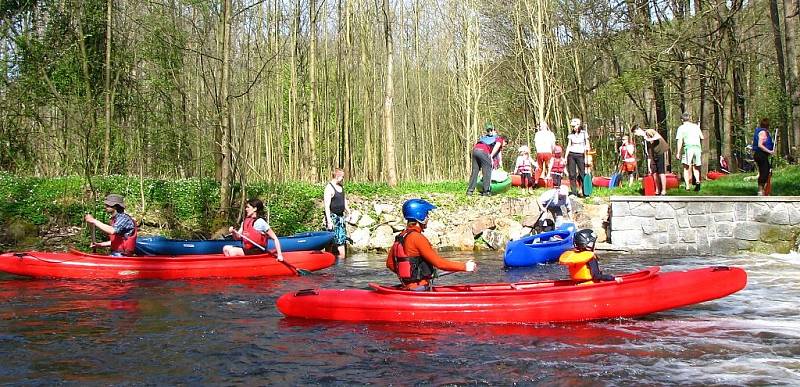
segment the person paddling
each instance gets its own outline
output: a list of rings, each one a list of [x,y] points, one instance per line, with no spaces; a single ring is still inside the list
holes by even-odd
[[[243,247],[232,246],[228,245],[223,248],[223,254],[226,256],[239,256],[261,254],[266,253],[267,241],[267,236],[274,241],[277,259],[279,262],[284,260],[279,239],[264,218],[264,203],[259,199],[249,199],[245,207],[245,218],[242,224],[238,230],[230,226],[229,231],[236,240],[242,240]]]
[[[422,232],[427,226],[429,218],[429,212],[436,208],[434,205],[422,199],[410,199],[403,204],[402,211],[404,217],[407,221],[407,228],[395,237],[395,241],[390,249],[387,257],[386,266],[397,275],[401,282],[401,287],[407,290],[418,291],[429,291],[431,280],[436,277],[436,269],[451,271],[463,271],[472,272],[477,268],[475,263],[472,259],[465,263],[447,260],[440,257],[432,247],[430,242]]]
[[[98,243],[93,241],[90,245],[93,249],[97,247],[110,247],[110,256],[127,256],[134,255],[135,251],[136,240],[138,232],[135,222],[131,216],[124,212],[125,210],[124,198],[120,195],[114,194],[110,194],[104,199],[105,211],[110,217],[110,223],[106,224],[96,219],[90,214],[85,214],[85,221],[93,226],[109,235],[108,241]]]
[[[594,252],[594,246],[597,238],[592,229],[583,229],[576,232],[574,236],[574,249],[566,251],[559,257],[559,263],[563,265],[567,266],[572,280],[578,285],[588,284],[609,281],[622,282],[622,278],[606,274],[601,271],[599,267],[598,258]]]

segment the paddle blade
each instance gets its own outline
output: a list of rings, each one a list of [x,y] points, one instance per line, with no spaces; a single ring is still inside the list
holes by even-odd
[[[285,261],[279,261],[281,262],[285,265],[291,269],[299,276],[307,276],[312,274],[312,272],[308,270],[295,267],[295,266]]]

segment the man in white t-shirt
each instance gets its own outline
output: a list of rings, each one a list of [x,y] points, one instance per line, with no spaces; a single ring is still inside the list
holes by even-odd
[[[564,221],[564,217],[572,221],[572,210],[571,201],[568,196],[569,192],[569,187],[565,185],[562,185],[546,191],[539,197],[538,202],[540,210],[549,212],[554,220],[556,227],[560,226]]]
[[[677,147],[676,158],[682,162],[684,170],[684,177],[686,188],[689,191],[693,176],[695,183],[694,188],[695,192],[700,190],[700,178],[701,156],[702,151],[701,142],[704,138],[700,126],[691,121],[691,116],[688,112],[684,112],[681,117],[683,122],[678,128],[676,132]]]

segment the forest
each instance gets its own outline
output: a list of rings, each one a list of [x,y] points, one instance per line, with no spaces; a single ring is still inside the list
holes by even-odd
[[[530,143],[538,123],[546,121],[563,143],[570,117],[582,118],[597,153],[596,167],[609,169],[614,164],[620,135],[635,124],[659,130],[665,138],[673,138],[682,111],[690,111],[706,133],[704,164],[713,169],[720,154],[731,160],[750,142],[757,119],[767,116],[778,131],[779,158],[791,161],[800,154],[800,88],[798,84],[798,0],[419,0],[415,1],[297,0],[151,0],[0,0],[0,67],[0,171],[22,176],[122,175],[169,179],[200,177],[218,181],[221,204],[230,202],[234,187],[253,182],[325,182],[334,167],[343,167],[349,180],[381,182],[466,180],[470,168],[469,149],[489,121],[515,146]]]

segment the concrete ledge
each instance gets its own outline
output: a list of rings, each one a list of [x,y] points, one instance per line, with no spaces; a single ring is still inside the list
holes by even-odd
[[[684,202],[688,203],[729,202],[761,203],[780,202],[800,202],[800,196],[610,196],[610,203],[619,202],[651,202],[655,203],[662,202]]]
[[[767,253],[787,253],[800,243],[800,196],[761,197],[757,196],[611,196],[609,216],[610,243],[619,247],[637,251],[644,250],[657,250],[664,253],[681,254],[731,254],[752,252]]]

